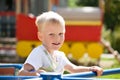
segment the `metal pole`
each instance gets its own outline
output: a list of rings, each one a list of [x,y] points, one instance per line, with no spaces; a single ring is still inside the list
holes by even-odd
[[[17,14],[21,13],[21,0],[16,0],[16,14]]]
[[[5,67],[13,67],[17,69],[21,69],[22,68],[22,64],[0,64],[0,68]]]
[[[89,77],[93,77],[97,76],[96,72],[85,72],[81,73],[76,73],[63,75],[63,77],[87,77],[85,78]],[[116,69],[112,69],[104,70],[102,76],[107,75],[116,74],[120,74],[120,68],[114,68]]]

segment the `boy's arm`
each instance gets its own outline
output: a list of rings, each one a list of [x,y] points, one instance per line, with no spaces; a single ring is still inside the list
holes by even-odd
[[[18,75],[21,76],[40,76],[41,71],[42,72],[46,72],[43,70],[41,70],[35,71],[33,66],[27,63],[25,63],[22,68],[23,69],[19,70]]]
[[[69,64],[65,65],[65,70],[69,71],[70,73],[74,73],[83,72],[90,71],[90,67],[78,66],[75,65],[71,63],[72,64]]]
[[[97,72],[97,76],[101,76],[103,72],[103,69],[97,66],[88,67],[82,66],[77,66],[71,63],[69,65],[68,63],[65,67],[65,69],[71,73],[85,72],[89,71],[93,71]]]

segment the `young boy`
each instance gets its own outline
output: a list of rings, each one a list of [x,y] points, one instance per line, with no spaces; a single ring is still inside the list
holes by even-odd
[[[98,76],[102,75],[103,69],[99,67],[95,66],[89,67],[81,66],[77,66],[71,63],[64,54],[63,52],[57,50],[59,50],[59,49],[62,45],[64,41],[65,37],[65,22],[63,18],[58,14],[54,12],[50,11],[42,14],[36,18],[36,22],[35,22],[38,29],[37,35],[39,40],[42,42],[42,45],[39,46],[34,49],[33,50],[28,57],[25,62],[22,68],[19,72],[19,75],[30,76],[40,76],[40,73],[45,72],[52,72],[63,73],[64,71],[65,70],[71,73],[75,73],[89,71],[93,71],[97,72],[97,76]]]

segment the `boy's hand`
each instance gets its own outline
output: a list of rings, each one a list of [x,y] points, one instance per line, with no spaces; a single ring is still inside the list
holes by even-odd
[[[90,66],[90,71],[92,71],[96,72],[98,77],[102,75],[103,71],[103,69],[97,66],[92,66],[91,68]]]
[[[40,76],[40,73],[47,72],[44,70],[37,70],[37,76]]]

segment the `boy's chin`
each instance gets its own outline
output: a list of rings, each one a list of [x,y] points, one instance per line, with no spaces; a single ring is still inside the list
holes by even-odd
[[[59,50],[59,48],[55,48],[54,50]]]
[[[59,47],[55,47],[54,50],[59,50],[61,48]]]

